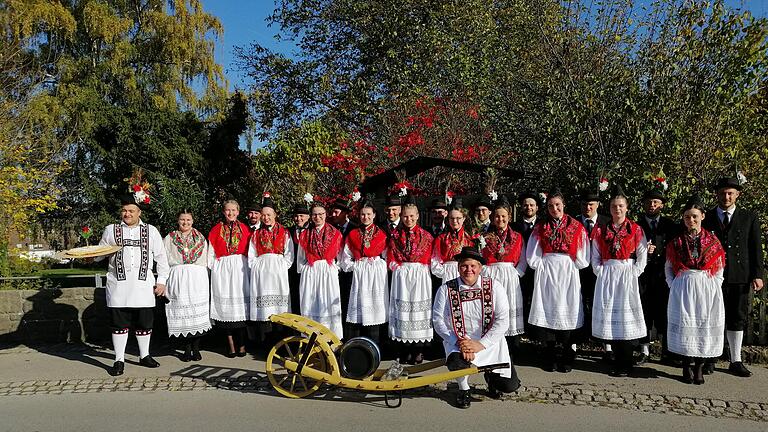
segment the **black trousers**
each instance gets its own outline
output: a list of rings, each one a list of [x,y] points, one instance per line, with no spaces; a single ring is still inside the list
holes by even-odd
[[[111,322],[110,327],[113,333],[120,333],[127,329],[132,328],[136,330],[152,330],[154,321],[154,307],[134,308],[116,308],[110,307]]]
[[[667,310],[669,295],[669,289],[665,281],[660,280],[656,277],[640,278],[641,293],[640,294],[644,318],[648,334],[639,341],[642,343],[650,343],[652,329],[656,328],[656,334],[663,340],[663,349],[666,353]]]
[[[750,284],[737,284],[723,283],[722,287],[724,299],[725,315],[725,320],[726,330],[733,331],[744,331],[746,327],[747,319],[750,309]]]
[[[504,377],[495,372],[485,372],[484,377],[489,387],[500,391],[504,393],[510,393],[516,391],[520,386],[520,381],[516,373],[515,367],[511,363],[511,378]],[[446,367],[451,371],[459,370],[471,367],[472,366],[471,362],[465,361],[460,352],[453,352],[446,358]]]

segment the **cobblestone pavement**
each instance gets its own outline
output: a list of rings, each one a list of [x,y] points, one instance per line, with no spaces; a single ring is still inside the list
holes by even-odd
[[[41,394],[56,395],[87,393],[209,391],[235,391],[245,393],[274,393],[264,372],[235,368],[230,368],[182,362],[183,368],[164,376],[137,377],[133,376],[95,378],[52,379],[0,382],[0,397],[16,397]],[[620,391],[605,385],[585,383],[553,383],[548,386],[523,386],[516,392],[502,397],[508,402],[605,407],[643,412],[742,419],[768,423],[768,401],[753,402],[702,397],[687,397],[678,395]],[[1,354],[34,355],[41,353],[83,353],[102,349],[95,346],[63,344],[40,347],[7,347],[1,350]],[[437,397],[450,388],[455,389],[454,383],[442,383],[433,386],[408,391],[404,397]],[[327,388],[322,390],[314,397],[323,398],[361,399],[365,396],[357,391]],[[485,384],[477,384],[473,386],[476,397],[484,398]]]
[[[761,422],[768,422],[768,403],[758,403],[701,398],[696,399],[666,395],[622,393],[584,386],[568,385],[556,385],[548,388],[538,387],[521,387],[517,392],[504,396],[504,400],[518,402],[603,407],[660,413],[672,413],[684,415],[750,419]],[[0,383],[0,396],[19,396],[45,394],[105,393],[127,391],[171,392],[184,391],[206,391],[273,392],[265,375],[256,373],[236,377],[200,378],[178,376],[141,378],[124,377],[100,379],[49,380]],[[448,387],[444,384],[407,392],[414,396],[434,396]],[[479,384],[475,389],[476,396],[481,396],[485,388]]]

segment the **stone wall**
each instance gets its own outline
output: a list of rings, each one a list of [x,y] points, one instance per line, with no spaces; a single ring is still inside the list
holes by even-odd
[[[38,343],[73,342],[84,341],[94,343],[110,340],[109,319],[104,288],[75,288],[36,290],[0,290],[0,341],[31,344]],[[162,337],[167,335],[165,321],[164,308],[160,306],[156,308],[155,335]]]

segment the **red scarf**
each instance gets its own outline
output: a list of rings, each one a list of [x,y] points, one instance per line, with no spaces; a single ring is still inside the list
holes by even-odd
[[[534,227],[534,231],[539,239],[543,253],[566,253],[575,261],[579,249],[582,245],[582,241],[586,231],[582,224],[568,215],[564,215],[559,225],[556,225],[555,221],[551,219],[542,224],[538,224]]]
[[[667,258],[672,265],[675,276],[679,275],[680,272],[687,270],[702,270],[707,271],[710,275],[714,275],[725,267],[725,252],[720,242],[716,236],[703,228],[697,237],[691,237],[686,233],[677,237],[667,245]]]
[[[176,248],[182,258],[182,264],[193,264],[202,255],[206,242],[205,237],[196,229],[192,228],[190,234],[186,236],[182,235],[181,231],[172,231],[170,235],[172,243]]]
[[[400,264],[406,262],[416,262],[424,264],[429,264],[431,258],[433,238],[426,230],[417,225],[411,231],[403,226],[393,231],[389,239],[388,244],[389,251],[388,256],[388,261]]]
[[[523,250],[524,242],[522,235],[508,227],[505,231],[500,233],[496,231],[490,232],[483,235],[485,242],[485,246],[481,251],[488,264],[499,262],[509,262],[516,266],[519,262],[521,254]]]
[[[260,228],[254,232],[251,239],[258,256],[271,253],[283,255],[285,248],[285,239],[286,231],[282,225],[276,222],[271,231],[263,223]]]
[[[374,224],[372,224],[367,227],[362,226],[357,229],[351,230],[347,237],[346,243],[352,253],[354,260],[358,260],[364,257],[376,257],[381,255],[387,245],[387,236],[385,232]]]
[[[592,236],[597,242],[598,247],[600,251],[602,263],[611,259],[624,260],[634,258],[637,247],[642,241],[644,237],[644,233],[640,226],[630,220],[626,219],[616,230],[611,221],[606,225],[599,224],[592,232]]]
[[[450,230],[441,234],[435,239],[434,244],[435,251],[440,258],[442,262],[454,261],[454,256],[461,252],[462,247],[473,245],[472,239],[470,235],[466,234],[463,226],[457,231]]]
[[[251,232],[247,226],[236,220],[233,224],[220,222],[214,226],[209,234],[208,239],[215,252],[217,258],[238,254],[247,255],[248,242],[250,239]]]
[[[315,227],[310,227],[302,232],[299,240],[300,244],[304,251],[308,262],[311,266],[315,261],[324,260],[331,264],[338,254],[342,245],[342,236],[339,230],[327,223],[318,231]]]

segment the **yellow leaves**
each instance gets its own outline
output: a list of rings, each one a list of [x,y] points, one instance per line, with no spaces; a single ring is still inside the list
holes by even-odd
[[[132,22],[130,19],[117,16],[106,3],[92,1],[87,3],[83,9],[83,24],[89,36],[94,39],[102,39],[108,43],[112,43],[116,42],[126,34],[132,26]]]
[[[9,27],[14,37],[19,40],[32,36],[38,32],[40,28],[45,27],[49,32],[58,34],[68,39],[73,37],[77,27],[75,17],[59,2],[54,2],[47,0],[9,0],[7,9],[0,18],[5,26]]]

